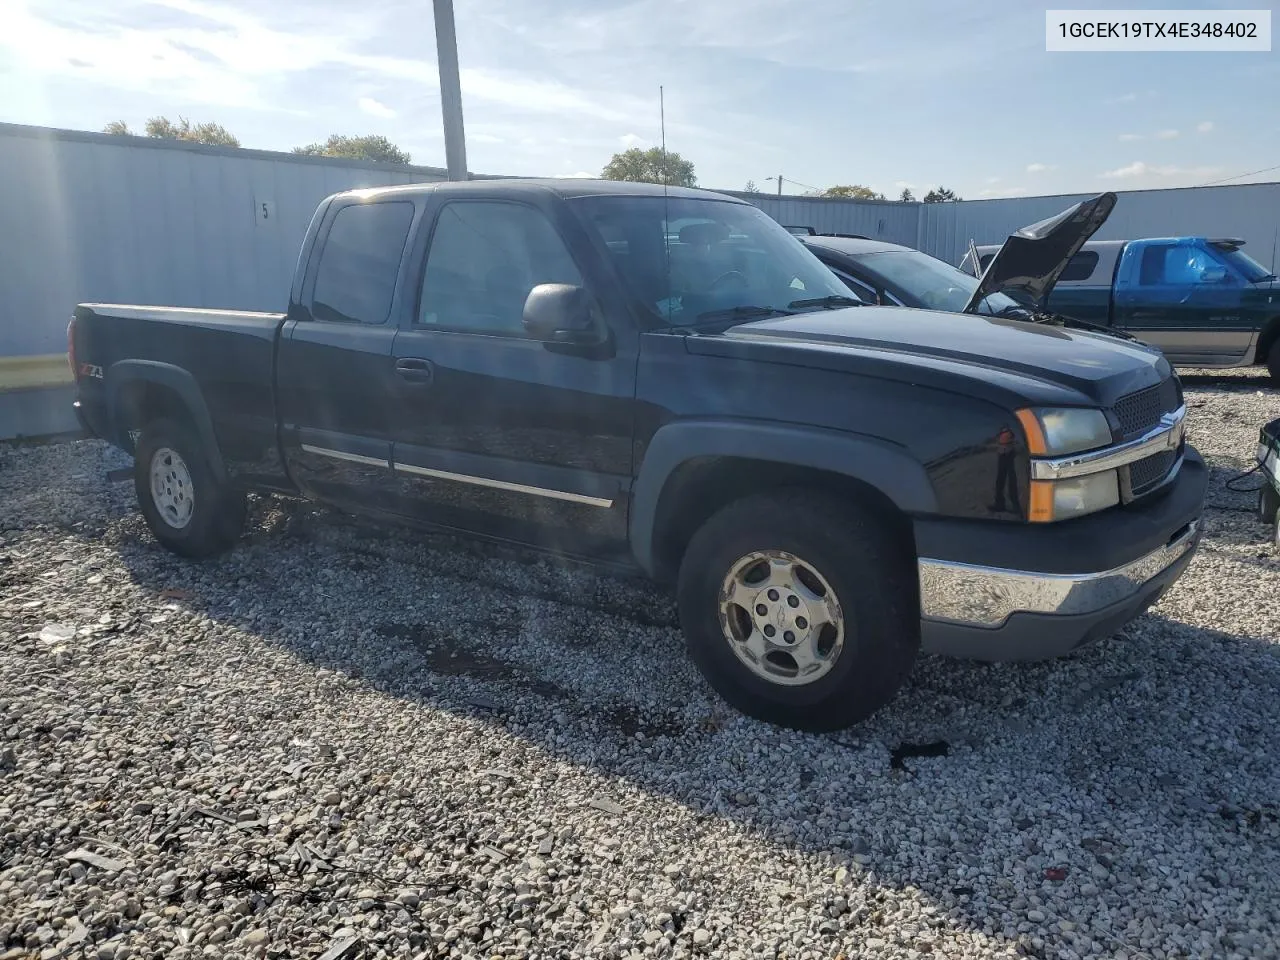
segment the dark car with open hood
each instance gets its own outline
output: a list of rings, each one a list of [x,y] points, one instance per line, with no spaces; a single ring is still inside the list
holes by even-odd
[[[374,520],[501,540],[651,577],[674,588],[687,649],[711,686],[738,709],[764,720],[814,731],[852,725],[894,698],[921,650],[988,659],[1051,658],[1113,634],[1157,600],[1191,561],[1198,542],[1207,468],[1185,437],[1181,385],[1163,355],[1138,343],[1013,315],[970,315],[864,305],[804,245],[752,204],[703,191],[614,182],[491,180],[352,191],[322,201],[306,234],[282,314],[89,303],[77,306],[68,330],[81,423],[133,455],[138,505],[158,543],[193,559],[232,549],[244,524],[246,491],[313,499]]]
[[[803,237],[802,242],[864,302],[1014,318],[1098,330],[1106,328],[1049,312],[1046,300],[1071,259],[1105,221],[1117,202],[1115,193],[1105,193],[1074,205],[1050,218],[1016,231],[1000,248],[990,250],[977,276],[910,247],[865,239],[815,235]]]

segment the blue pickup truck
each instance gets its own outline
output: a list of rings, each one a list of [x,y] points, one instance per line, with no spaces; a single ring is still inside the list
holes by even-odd
[[[1270,270],[1243,252],[1243,240],[1189,236],[1112,241],[1088,241],[1070,257],[1048,293],[1048,310],[1122,331],[1160,349],[1174,365],[1198,367],[1228,367],[1266,364],[1273,380],[1280,382],[1280,285]],[[961,262],[960,268],[974,277],[983,274],[1003,244],[974,247]],[[977,253],[978,269],[974,269],[973,254]]]

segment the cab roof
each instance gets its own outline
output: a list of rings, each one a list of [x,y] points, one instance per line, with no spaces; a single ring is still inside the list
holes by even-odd
[[[466,181],[442,181],[348,190],[335,196],[346,198],[370,199],[387,196],[410,196],[437,193],[447,195],[464,195],[472,193],[519,196],[534,193],[550,193],[565,199],[588,196],[662,197],[697,199],[709,199],[748,205],[744,200],[707,190],[645,183],[573,178],[486,178]]]
[[[910,247],[881,241],[857,238],[823,236],[822,235],[798,237],[806,246],[819,247],[843,254],[853,256],[889,252],[914,251]]]

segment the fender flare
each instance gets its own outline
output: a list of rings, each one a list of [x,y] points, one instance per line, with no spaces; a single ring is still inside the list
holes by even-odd
[[[144,360],[123,360],[111,365],[105,373],[107,403],[111,433],[121,445],[128,449],[126,427],[120,420],[120,396],[125,387],[136,382],[154,383],[172,390],[181,398],[208,456],[216,476],[220,480],[226,479],[226,470],[208,409],[201,390],[191,373],[173,364]]]
[[[633,555],[640,567],[651,576],[655,573],[654,541],[658,507],[668,480],[682,464],[699,457],[718,456],[763,460],[833,472],[862,481],[885,495],[905,514],[928,514],[936,512],[936,495],[923,466],[901,446],[876,438],[847,432],[758,421],[708,420],[674,422],[660,428],[649,443],[632,489],[629,532]]]

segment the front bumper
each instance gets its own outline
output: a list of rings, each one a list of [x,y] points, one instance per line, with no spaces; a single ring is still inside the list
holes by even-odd
[[[1008,525],[983,537],[970,523],[931,521],[918,531],[922,647],[929,652],[986,660],[1031,660],[1055,657],[1111,634],[1156,602],[1188,565],[1199,543],[1207,469],[1198,454],[1189,449],[1182,470],[1166,491],[1135,504],[1060,525]],[[965,544],[966,537],[982,538]]]

